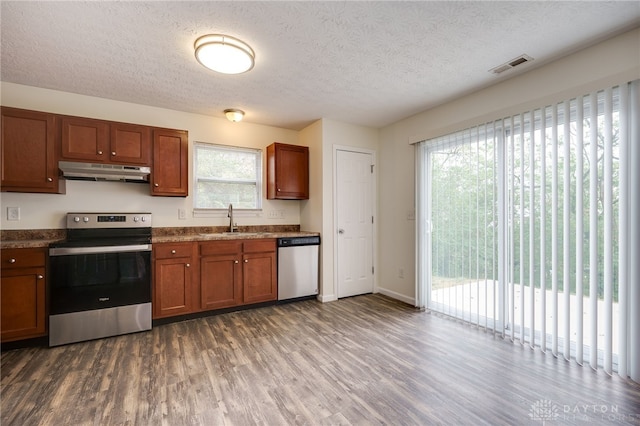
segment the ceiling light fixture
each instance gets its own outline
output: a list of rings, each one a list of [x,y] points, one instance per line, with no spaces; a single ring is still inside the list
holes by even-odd
[[[242,120],[244,116],[244,111],[237,109],[225,109],[224,112],[225,115],[228,120],[234,122],[238,122]]]
[[[219,34],[201,36],[194,42],[195,54],[196,58],[200,64],[216,72],[227,74],[238,74],[246,72],[252,69],[255,63],[255,54],[253,50],[250,46],[238,39],[230,36]]]

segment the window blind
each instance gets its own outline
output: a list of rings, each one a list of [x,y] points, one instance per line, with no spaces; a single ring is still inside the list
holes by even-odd
[[[640,380],[640,237],[639,233],[640,137],[640,84],[637,80],[525,112],[421,143],[418,149],[417,173],[418,229],[418,293],[428,308],[495,331],[518,343],[578,362]]]

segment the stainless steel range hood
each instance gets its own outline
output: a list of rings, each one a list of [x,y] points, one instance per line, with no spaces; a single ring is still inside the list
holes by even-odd
[[[150,173],[150,167],[127,165],[101,164],[77,162],[59,161],[59,168],[64,178],[72,180],[112,181],[141,182],[148,182],[148,177]]]

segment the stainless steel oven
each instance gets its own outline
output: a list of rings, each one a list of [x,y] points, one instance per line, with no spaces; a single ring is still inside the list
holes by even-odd
[[[49,245],[50,268],[49,345],[53,346],[151,329],[151,213],[68,213],[67,218],[67,240]]]

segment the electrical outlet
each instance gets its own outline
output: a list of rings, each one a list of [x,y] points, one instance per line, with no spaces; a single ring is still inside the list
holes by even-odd
[[[284,210],[278,210],[278,218],[282,218],[281,219],[285,218],[285,214]]]
[[[178,210],[178,219],[182,220],[186,220],[186,209],[180,208]]]
[[[406,215],[408,220],[410,221],[415,220],[415,210],[409,210]]]
[[[276,210],[269,210],[268,214],[268,218],[274,219],[278,218],[278,211]]]
[[[403,268],[399,268],[398,273],[398,277],[400,278],[404,278],[404,270]]]
[[[14,221],[19,221],[20,219],[20,207],[7,207],[7,220]]]

